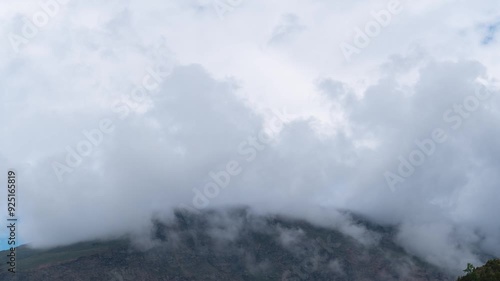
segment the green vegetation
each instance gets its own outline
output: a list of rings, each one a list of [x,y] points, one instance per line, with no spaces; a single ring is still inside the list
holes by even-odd
[[[139,244],[131,244],[128,240],[96,241],[85,242],[47,249],[32,249],[28,245],[19,247],[16,251],[16,275],[7,272],[6,258],[0,265],[0,281],[28,280],[45,281],[68,280],[80,281],[142,280],[262,281],[281,280],[359,280],[382,281],[392,280],[419,281],[423,280],[448,281],[455,279],[436,268],[406,253],[403,248],[394,243],[395,228],[379,226],[368,222],[361,217],[354,219],[357,225],[370,229],[377,238],[378,244],[365,244],[337,230],[316,226],[304,221],[276,216],[256,216],[245,210],[236,209],[223,212],[209,212],[198,214],[180,211],[175,213],[175,218],[166,222],[154,219],[149,239],[153,239],[152,247],[138,248]],[[0,251],[0,257],[7,258],[8,251]]]
[[[96,241],[88,242],[83,242],[44,250],[40,249],[37,250],[29,248],[29,245],[24,245],[17,248],[17,262],[16,271],[21,272],[35,269],[50,264],[55,264],[75,260],[79,258],[102,254],[117,249],[127,250],[128,242],[125,240],[116,240],[103,242]],[[6,272],[9,265],[3,262],[0,266],[0,272]],[[4,256],[7,251],[0,251],[0,256]]]
[[[457,279],[457,281],[500,281],[500,259],[494,259],[487,262],[484,266],[480,267],[475,267],[469,263],[464,271],[466,275]]]

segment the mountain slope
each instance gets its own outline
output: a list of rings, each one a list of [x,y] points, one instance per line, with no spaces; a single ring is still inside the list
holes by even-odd
[[[475,268],[472,265],[465,271],[469,271],[467,275],[456,280],[459,281],[496,281],[500,280],[500,259],[493,259],[488,261],[485,265]]]
[[[126,239],[111,241],[97,241],[81,243],[47,250],[34,250],[24,245],[18,249],[18,272],[14,275],[19,280],[230,280],[369,280],[375,281],[406,280],[410,281],[431,280],[454,280],[436,268],[409,255],[401,248],[392,242],[393,229],[370,225],[359,220],[355,220],[371,233],[375,242],[360,241],[339,231],[315,226],[306,222],[279,217],[262,217],[253,215],[244,209],[223,212],[210,211],[202,215],[197,215],[185,212],[176,212],[174,220],[167,223],[155,220],[155,226],[151,234],[153,245],[144,250],[133,247]],[[2,263],[0,280],[15,280],[13,274],[7,272],[6,265]],[[3,251],[0,255],[5,257],[8,252]]]

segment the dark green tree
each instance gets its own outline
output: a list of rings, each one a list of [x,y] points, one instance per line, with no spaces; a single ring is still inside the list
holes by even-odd
[[[466,275],[457,279],[457,281],[500,281],[500,259],[494,259],[487,262],[484,266],[478,267],[474,267],[472,264],[468,263],[467,267],[464,271]]]
[[[468,267],[464,270],[463,271],[468,274],[468,273],[472,273],[474,271],[475,267],[470,263],[468,263],[467,266]]]

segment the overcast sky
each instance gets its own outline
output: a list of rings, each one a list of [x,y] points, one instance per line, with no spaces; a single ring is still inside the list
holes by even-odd
[[[472,1],[378,1],[279,0],[275,1],[221,0],[144,1],[44,0],[40,1],[0,2],[0,103],[0,162],[2,182],[6,182],[6,171],[13,167],[18,173],[18,209],[20,238],[40,248],[97,238],[108,238],[124,234],[143,235],[148,229],[152,214],[169,214],[177,207],[199,210],[223,206],[247,205],[263,213],[282,213],[328,225],[337,209],[347,209],[368,215],[378,222],[399,225],[398,242],[407,250],[435,264],[453,269],[464,268],[467,262],[478,262],[478,253],[500,256],[500,203],[500,126],[498,89],[500,73],[500,1]],[[0,203],[0,218],[7,219],[5,199]]]

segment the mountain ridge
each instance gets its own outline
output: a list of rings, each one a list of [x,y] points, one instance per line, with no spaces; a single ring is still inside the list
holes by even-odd
[[[0,280],[122,280],[342,280],[376,281],[405,280],[411,281],[432,280],[454,280],[453,276],[407,253],[393,241],[394,228],[363,222],[363,217],[355,216],[353,222],[364,226],[376,235],[376,242],[363,242],[338,230],[316,226],[306,221],[279,216],[259,216],[246,209],[234,209],[222,211],[209,211],[202,214],[197,214],[176,210],[173,220],[165,221],[154,219],[150,247],[140,249],[128,238],[105,241],[89,241],[43,250],[31,249],[29,245],[18,247],[18,272],[14,274],[6,272],[6,263],[1,264]],[[7,252],[2,251],[0,255],[4,257]]]

